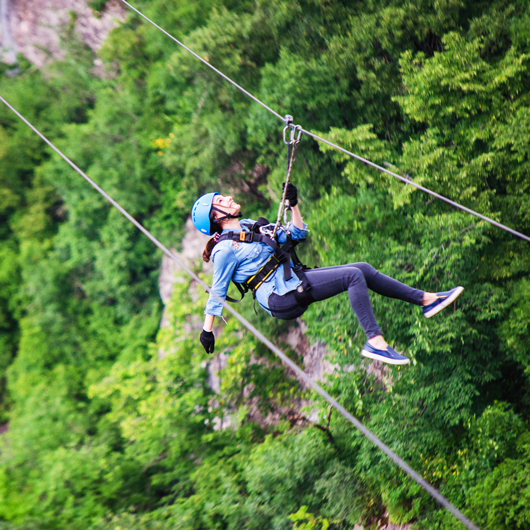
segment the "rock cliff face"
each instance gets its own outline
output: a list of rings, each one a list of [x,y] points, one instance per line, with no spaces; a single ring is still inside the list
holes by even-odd
[[[0,0],[0,60],[8,64],[14,63],[16,59],[16,46],[13,38],[12,29],[12,14],[9,0]]]
[[[21,52],[31,62],[40,68],[49,58],[60,59],[64,53],[60,47],[60,36],[66,24],[75,19],[75,31],[85,43],[94,50],[99,49],[111,29],[121,20],[125,19],[125,12],[119,0],[111,0],[106,6],[105,11],[98,15],[82,0],[0,0],[0,13],[2,46],[4,50],[4,59],[14,63],[15,53]],[[95,67],[101,66],[97,59]]]
[[[212,270],[212,264],[203,262],[202,259],[202,253],[207,242],[210,238],[202,234],[196,230],[190,218],[186,222],[186,230],[185,235],[181,243],[181,252],[177,252],[173,247],[171,251],[185,263],[188,267],[193,269],[202,268],[202,272],[209,274]],[[175,261],[164,255],[162,260],[161,271],[159,277],[159,290],[162,301],[166,304],[170,300],[172,293],[172,285],[183,280],[174,274],[182,270]],[[166,309],[164,310],[161,321],[161,327],[165,327],[168,325]],[[202,322],[199,318],[196,329],[199,330],[202,328]]]

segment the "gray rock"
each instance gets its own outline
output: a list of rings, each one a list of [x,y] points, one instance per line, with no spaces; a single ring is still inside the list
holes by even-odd
[[[9,27],[15,49],[20,52],[31,62],[40,68],[50,59],[61,59],[64,53],[60,46],[60,36],[63,29],[71,20],[71,13],[76,14],[74,32],[91,48],[96,51],[100,48],[108,34],[119,22],[125,20],[125,11],[119,0],[111,0],[100,15],[96,16],[85,0],[0,0],[4,4],[8,4],[10,16]],[[96,73],[102,74],[102,65],[95,64]]]
[[[12,35],[12,13],[10,0],[0,0],[0,61],[4,62],[8,64],[12,64],[16,62],[16,54],[18,49]]]

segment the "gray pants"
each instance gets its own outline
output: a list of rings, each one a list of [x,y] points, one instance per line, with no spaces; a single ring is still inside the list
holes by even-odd
[[[361,262],[351,264],[307,270],[305,274],[311,287],[311,293],[315,301],[322,301],[343,292],[348,292],[350,303],[368,339],[382,334],[375,318],[369,296],[368,289],[387,297],[399,299],[419,306],[423,305],[423,298],[424,292],[410,287],[379,272],[369,264]],[[269,307],[273,316],[283,320],[289,320],[299,317],[307,310],[307,306],[301,306],[296,300],[294,292],[290,292],[282,296],[273,293],[269,298]]]

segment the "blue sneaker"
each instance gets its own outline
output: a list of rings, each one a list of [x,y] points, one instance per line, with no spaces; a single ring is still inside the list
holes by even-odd
[[[423,312],[425,317],[429,318],[433,316],[449,305],[458,298],[462,292],[463,292],[464,288],[459,286],[449,291],[445,292],[436,293],[439,298],[433,303],[423,307]]]
[[[402,365],[411,363],[409,359],[401,355],[394,350],[389,346],[384,350],[377,349],[372,346],[367,342],[366,342],[362,350],[361,355],[371,359],[374,359],[386,363],[396,365]]]

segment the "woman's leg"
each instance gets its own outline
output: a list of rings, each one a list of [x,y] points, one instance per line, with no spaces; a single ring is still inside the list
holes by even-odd
[[[410,287],[394,279],[379,272],[372,266],[367,263],[360,262],[351,264],[328,267],[316,270],[331,271],[354,267],[359,269],[363,272],[368,288],[373,291],[386,297],[398,299],[420,306],[424,305],[424,292]]]
[[[311,293],[316,301],[324,300],[343,292],[348,292],[351,306],[360,322],[366,335],[368,340],[383,335],[374,316],[368,292],[367,283],[363,270],[351,265],[334,267],[317,269],[313,269],[306,271],[307,280],[311,286]]]
[[[387,297],[400,299],[416,305],[423,305],[424,292],[410,287],[379,272],[369,264],[361,262],[356,263],[309,270],[305,271],[307,278],[312,288],[311,293],[316,301],[324,300],[347,291],[349,296],[351,305],[362,326],[369,341],[377,337],[383,337],[374,315],[367,288]],[[307,308],[299,306],[293,292],[282,296],[273,294],[269,299],[269,306],[274,317],[282,319],[298,318]]]

